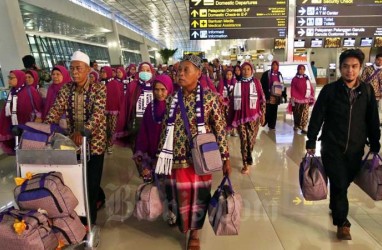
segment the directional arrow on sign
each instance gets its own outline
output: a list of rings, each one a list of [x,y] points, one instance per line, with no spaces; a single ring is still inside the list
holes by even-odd
[[[196,28],[199,23],[195,20],[190,24],[195,28]]]
[[[195,3],[194,6],[195,6],[199,5],[202,0],[191,0],[191,2]]]
[[[192,35],[195,40],[199,35],[200,34],[196,31],[194,31],[191,35],[191,37]]]
[[[298,11],[300,15],[304,15],[306,13],[306,9],[303,7],[301,7]]]
[[[194,18],[195,17],[198,15],[198,11],[194,10],[191,12],[191,14]]]
[[[299,205],[302,201],[299,197],[296,197],[293,201],[293,202],[295,205]]]
[[[298,23],[300,26],[304,26],[304,25],[306,22],[304,18],[300,18],[298,21]]]
[[[298,34],[301,38],[305,33],[305,30],[300,28],[299,32],[298,30]]]

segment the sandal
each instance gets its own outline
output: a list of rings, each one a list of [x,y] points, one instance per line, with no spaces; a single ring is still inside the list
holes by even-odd
[[[199,238],[195,239],[194,238],[190,238],[188,242],[187,250],[200,250],[200,242]]]
[[[241,173],[244,174],[249,174],[249,167],[246,165],[245,164],[241,170]]]
[[[177,225],[176,221],[176,217],[174,213],[170,211],[169,210],[167,217],[167,222],[168,226],[173,227]]]

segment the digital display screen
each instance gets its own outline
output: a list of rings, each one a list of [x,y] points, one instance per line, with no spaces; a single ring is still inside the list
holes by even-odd
[[[340,48],[341,46],[341,38],[337,37],[333,38],[325,38],[325,40],[324,47],[327,48]]]
[[[372,43],[373,39],[371,38],[361,38],[360,45],[362,47],[371,47],[372,45]]]
[[[294,40],[294,47],[297,48],[304,48],[305,46],[305,40],[301,39],[297,39],[299,40]]]
[[[274,48],[277,49],[285,49],[286,45],[286,39],[275,39],[274,44]]]
[[[311,48],[319,48],[323,47],[323,40],[320,38],[316,39],[312,39],[311,42]]]
[[[355,38],[344,38],[343,43],[343,47],[354,47],[355,45]]]
[[[374,47],[382,47],[382,37],[375,37],[375,40]]]

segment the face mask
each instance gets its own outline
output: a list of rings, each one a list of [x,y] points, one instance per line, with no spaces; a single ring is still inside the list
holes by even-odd
[[[147,81],[151,79],[152,77],[152,73],[150,72],[139,72],[139,78],[144,81]]]
[[[159,70],[158,73],[161,74],[164,72],[161,70]]]

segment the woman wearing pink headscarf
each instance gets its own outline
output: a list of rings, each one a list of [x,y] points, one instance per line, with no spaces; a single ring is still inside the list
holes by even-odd
[[[30,121],[34,121],[37,113],[41,112],[42,100],[37,90],[33,87],[28,89],[25,82],[25,73],[20,70],[11,70],[8,79],[8,83],[11,88],[7,98],[6,104],[1,111],[0,116],[0,143],[1,147],[6,154],[14,154],[14,142],[11,130],[12,126],[23,124]]]
[[[122,67],[117,67],[117,71],[116,69],[117,74],[115,79],[123,86],[123,94],[125,95],[127,91],[127,87],[130,82],[125,78],[127,78],[125,69]]]
[[[306,127],[308,123],[309,110],[309,106],[313,104],[315,99],[313,86],[310,81],[308,76],[305,73],[305,65],[298,65],[297,72],[296,76],[292,79],[291,86],[291,102],[294,120],[294,131],[300,129],[302,134],[307,134]]]
[[[266,99],[266,118],[264,127],[267,123],[270,130],[275,130],[276,123],[277,119],[277,114],[278,106],[281,102],[281,96],[272,95],[272,88],[274,84],[283,84],[283,78],[281,73],[279,70],[279,61],[273,61],[271,65],[271,69],[266,71],[262,74],[261,81],[262,86]]]
[[[71,78],[69,73],[67,69],[63,66],[59,65],[56,65],[53,69],[51,73],[52,80],[52,84],[49,87],[47,92],[47,96],[45,102],[42,116],[44,120],[45,118],[53,104],[54,104],[56,98],[59,91],[64,84],[71,82]],[[66,127],[63,125],[62,123],[63,127]]]
[[[97,83],[99,80],[99,73],[97,71],[93,70],[89,73],[89,77],[90,83]]]
[[[113,73],[112,68],[108,66],[102,67],[100,72],[101,76],[101,82],[105,83],[107,91],[105,113],[106,111],[106,123],[107,129],[106,127],[107,135],[107,153],[110,154],[112,153],[112,149],[116,125],[120,109],[121,109],[121,104],[123,93],[123,86],[113,77]]]
[[[227,124],[227,129],[231,129],[232,125],[228,118],[230,100],[233,98],[233,93],[234,85],[236,84],[236,80],[233,76],[233,70],[232,68],[228,68],[223,72],[222,79],[221,78],[217,87],[217,91],[220,95],[222,104],[223,104],[223,111],[226,116]]]
[[[118,138],[126,138],[125,143],[130,144],[134,150],[135,139],[139,130],[143,117],[145,110],[149,103],[153,100],[152,83],[155,76],[155,71],[151,64],[147,62],[144,62],[139,65],[138,70],[138,79],[131,82],[128,86],[127,90],[121,110],[120,116],[118,120],[116,134]]]
[[[26,85],[29,86],[34,87],[32,88],[38,89],[39,77],[38,72],[34,70],[28,70],[25,72],[26,76]]]
[[[126,67],[126,81],[127,79],[129,83],[136,79],[136,73],[137,69],[136,68],[136,64],[132,64],[134,63],[131,64],[127,66],[129,67]]]
[[[240,139],[243,167],[241,171],[242,174],[249,174],[249,165],[253,165],[252,153],[256,139],[260,124],[264,118],[265,102],[265,98],[260,81],[253,77],[254,71],[253,67],[249,62],[245,62],[241,65],[242,75],[241,80],[235,84],[233,100],[231,103],[233,110],[233,117],[232,126],[237,128]]]

